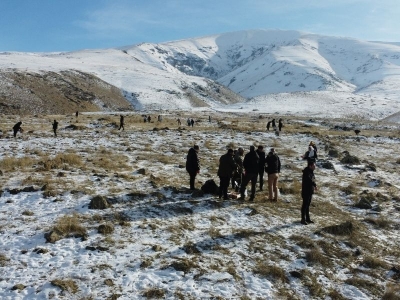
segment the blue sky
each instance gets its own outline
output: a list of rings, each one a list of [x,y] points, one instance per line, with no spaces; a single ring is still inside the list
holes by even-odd
[[[119,47],[145,42],[162,42],[234,31],[253,29],[281,29],[298,30],[325,35],[352,37],[364,40],[400,42],[400,6],[398,0],[239,0],[67,0],[0,0],[0,51],[46,52]]]

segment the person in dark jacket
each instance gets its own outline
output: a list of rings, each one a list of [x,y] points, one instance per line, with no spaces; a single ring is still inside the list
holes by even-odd
[[[272,121],[269,121],[267,124],[266,129],[267,127],[267,131],[269,131],[271,124]]]
[[[17,123],[13,126],[13,135],[15,139],[16,136],[18,131],[22,132],[22,128],[21,127],[22,123],[21,121]]]
[[[239,189],[242,182],[244,168],[243,167],[243,158],[244,152],[243,148],[239,147],[234,156],[234,160],[236,165],[236,168],[234,174],[232,178],[232,188],[235,189],[236,192],[239,192]]]
[[[277,186],[281,167],[281,163],[279,157],[276,153],[274,148],[271,148],[271,149],[266,158],[266,170],[268,174],[268,185],[269,197],[269,201],[277,201],[278,199],[278,188]]]
[[[258,168],[258,178],[260,190],[261,192],[263,189],[263,185],[264,181],[263,178],[265,170],[265,164],[266,160],[265,153],[263,147],[264,146],[259,145],[256,151],[259,157]]]
[[[271,122],[271,125],[274,131],[276,130],[276,122],[274,118]]]
[[[245,172],[241,186],[240,191],[241,196],[240,198],[241,200],[245,200],[245,193],[244,193],[248,183],[251,181],[251,190],[250,201],[254,201],[257,180],[258,170],[258,166],[259,158],[254,146],[250,146],[250,152],[246,154],[243,161],[243,165]]]
[[[195,184],[194,186],[196,176],[200,171],[200,164],[198,156],[199,148],[198,144],[193,146],[193,147],[189,149],[186,162],[186,171],[189,173],[190,177],[190,190],[194,190],[195,188]]]
[[[302,187],[301,194],[303,201],[301,209],[301,224],[306,225],[310,223],[315,223],[310,219],[309,210],[313,194],[317,187],[314,174],[315,166],[315,161],[309,159],[307,166],[303,171],[302,180]]]
[[[124,116],[122,115],[120,115],[120,125],[118,130],[120,130],[122,128],[123,131],[124,129]]]
[[[283,126],[283,122],[281,118],[280,118],[278,122],[278,127],[280,132]]]
[[[55,119],[52,125],[53,131],[55,135],[56,138],[57,136],[58,123]]]
[[[228,152],[220,157],[219,164],[218,172],[217,175],[219,176],[220,180],[219,199],[221,199],[222,195],[224,196],[224,200],[228,200],[228,195],[227,193],[229,185],[230,179],[232,177],[233,173],[236,168],[236,165],[233,156],[234,154],[233,149],[228,149]]]
[[[195,122],[192,118],[190,121],[190,125],[193,127]]]

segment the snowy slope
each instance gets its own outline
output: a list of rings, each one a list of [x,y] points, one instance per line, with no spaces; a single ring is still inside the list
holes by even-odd
[[[211,90],[219,90],[216,82],[249,99],[255,97],[267,98],[271,93],[278,97],[282,93],[287,99],[287,93],[310,92],[330,92],[334,98],[336,93],[347,93],[347,98],[354,98],[374,97],[385,104],[370,108],[359,104],[360,114],[377,118],[385,117],[398,112],[400,77],[400,46],[395,43],[369,42],[349,38],[324,36],[295,31],[269,30],[249,30],[157,44],[146,43],[112,49],[86,50],[69,53],[0,53],[0,70],[23,70],[37,72],[41,70],[58,71],[68,69],[75,69],[94,74],[103,80],[121,89],[126,98],[133,103],[136,108],[155,109],[190,109],[195,106],[190,91],[194,91],[202,106],[227,109],[226,104],[244,102],[244,99],[233,95],[221,100],[209,95]],[[341,110],[346,111],[346,104],[339,101],[334,105],[342,105]],[[316,114],[324,111],[316,110],[312,112]],[[325,111],[332,108],[323,106]]]

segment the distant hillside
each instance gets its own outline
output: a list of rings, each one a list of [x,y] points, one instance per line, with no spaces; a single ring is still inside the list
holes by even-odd
[[[400,46],[394,43],[370,42],[346,38],[322,36],[295,31],[269,30],[249,30],[157,44],[146,43],[113,49],[87,50],[65,53],[0,53],[0,73],[19,72],[34,73],[53,72],[59,74],[63,71],[74,70],[97,77],[120,90],[121,94],[137,109],[180,109],[189,110],[195,107],[207,107],[215,109],[225,109],[238,103],[253,103],[249,99],[261,97],[267,106],[272,95],[275,100],[282,94],[287,98],[291,93],[324,92],[347,94],[343,99],[351,99],[353,94],[360,113],[368,109],[367,115],[376,118],[382,118],[400,111]],[[342,112],[346,112],[346,103],[333,101],[336,106],[343,106]],[[2,94],[2,103],[9,103],[8,97]],[[371,98],[371,106],[365,104],[365,97]],[[323,110],[330,110],[325,105]]]

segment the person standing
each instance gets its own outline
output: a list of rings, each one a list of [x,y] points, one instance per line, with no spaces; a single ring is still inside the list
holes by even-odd
[[[251,193],[249,201],[254,201],[257,180],[258,172],[258,166],[259,158],[254,146],[250,146],[250,152],[246,154],[243,161],[243,165],[245,172],[242,183],[240,189],[240,193],[241,195],[240,200],[245,200],[245,191],[248,183],[251,181]]]
[[[190,121],[191,126],[193,127],[195,122],[192,118]]]
[[[271,148],[271,149],[266,158],[266,165],[268,176],[268,183],[269,201],[277,201],[278,199],[278,188],[277,186],[281,167],[281,163],[279,157],[276,153],[274,148]]]
[[[122,128],[123,131],[124,129],[124,116],[122,115],[120,115],[120,125],[118,130],[120,130]]]
[[[242,182],[243,174],[243,169],[244,171],[243,164],[243,158],[244,152],[243,148],[239,147],[234,156],[234,160],[236,165],[236,169],[232,178],[232,188],[234,188],[236,192],[239,192],[239,188]]]
[[[309,160],[305,169],[303,169],[302,182],[302,187],[301,194],[303,201],[301,209],[301,224],[306,225],[310,223],[315,223],[310,219],[309,210],[313,194],[317,187],[314,174],[315,166],[315,161]]]
[[[265,164],[266,160],[265,153],[263,149],[263,146],[259,145],[256,151],[259,157],[258,168],[259,186],[261,192],[263,189],[263,185],[264,181],[263,178],[265,170]]]
[[[53,131],[56,138],[57,136],[58,123],[55,119],[52,125]]]
[[[181,121],[179,117],[177,120],[178,126],[181,126]]]
[[[189,173],[190,177],[190,190],[195,190],[195,178],[200,171],[200,164],[198,156],[199,148],[198,144],[193,146],[193,147],[189,149],[186,162],[186,171]]]
[[[234,153],[233,149],[228,149],[228,152],[220,157],[219,164],[218,172],[217,175],[219,176],[220,180],[219,198],[220,200],[223,194],[224,200],[228,200],[228,195],[227,193],[230,181],[230,177],[231,178],[233,173],[236,168],[236,165],[233,157]]]
[[[16,136],[18,131],[22,132],[22,127],[21,129],[22,122],[20,121],[14,125],[13,128],[13,135],[15,139]]]
[[[278,122],[278,127],[280,132],[283,126],[283,122],[281,118],[280,118]]]
[[[269,131],[271,123],[271,121],[270,121],[268,122],[267,123],[267,127],[266,125],[267,131]]]
[[[276,131],[276,122],[274,118],[271,122],[271,125],[274,131]]]

